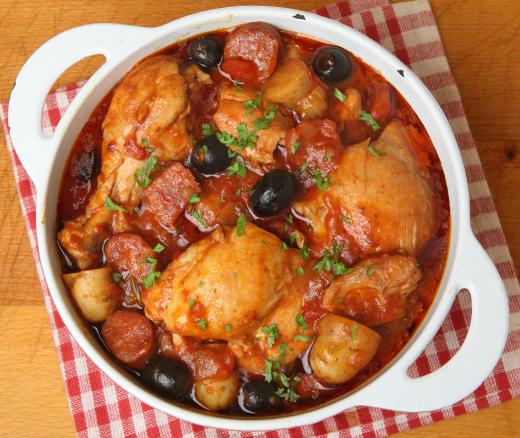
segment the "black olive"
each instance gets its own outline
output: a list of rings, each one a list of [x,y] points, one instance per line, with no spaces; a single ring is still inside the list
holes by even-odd
[[[317,75],[322,79],[331,82],[340,82],[346,79],[352,72],[352,62],[348,55],[342,49],[335,47],[328,47],[319,50],[314,58],[313,67]]]
[[[242,402],[243,406],[246,410],[254,412],[263,411],[273,408],[280,404],[281,399],[275,394],[276,388],[272,385],[264,381],[253,381],[243,385],[242,390]]]
[[[190,390],[192,386],[193,380],[191,372],[183,362],[177,359],[161,356],[156,356],[150,360],[142,372],[141,377],[144,384],[159,394],[170,399],[179,399],[186,395]]]
[[[209,37],[202,37],[191,42],[188,48],[189,56],[190,60],[199,66],[203,70],[207,71],[218,66],[222,58],[222,48],[220,44],[216,39]]]
[[[298,190],[298,186],[296,178],[289,172],[285,170],[277,169],[270,172],[263,176],[261,180],[254,186],[250,201],[251,207],[254,213],[258,216],[263,217],[275,215],[280,213],[287,209],[296,195]]]
[[[209,175],[221,172],[227,168],[231,163],[231,158],[227,146],[219,141],[215,135],[211,135],[198,141],[192,149],[191,158],[191,162],[197,170],[204,174]]]

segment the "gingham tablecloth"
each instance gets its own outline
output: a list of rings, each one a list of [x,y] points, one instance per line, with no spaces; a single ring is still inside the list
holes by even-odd
[[[262,436],[275,437],[326,436],[330,434],[343,437],[371,437],[391,434],[502,403],[520,394],[520,291],[514,267],[464,112],[458,90],[446,59],[434,17],[427,1],[421,0],[391,5],[386,0],[353,0],[319,9],[318,13],[338,20],[361,31],[394,53],[416,73],[433,93],[448,118],[455,133],[465,165],[470,187],[472,224],[478,238],[493,259],[507,287],[510,303],[510,331],[505,351],[494,371],[476,391],[457,404],[438,411],[419,413],[404,413],[365,407],[355,408],[310,426],[264,433],[244,433],[206,428],[185,422],[153,409],[127,393],[102,373],[85,355],[65,327],[52,302],[40,267],[35,235],[35,189],[15,153],[8,134],[7,120],[7,104],[2,105],[0,114],[14,171],[23,212],[48,312],[73,419],[79,436],[134,436],[143,437],[172,436],[195,437]],[[413,366],[413,375],[425,375],[446,362],[459,348],[465,336],[471,316],[470,294],[460,293],[444,324],[434,339]],[[43,126],[48,132],[53,129],[82,84],[75,84],[50,93],[43,114]]]

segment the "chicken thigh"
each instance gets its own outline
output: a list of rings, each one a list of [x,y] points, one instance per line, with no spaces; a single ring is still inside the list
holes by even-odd
[[[187,128],[187,116],[190,110],[187,94],[187,84],[180,72],[178,59],[170,56],[156,56],[147,59],[138,65],[127,75],[116,89],[103,124],[103,139],[101,155],[102,162],[100,174],[97,181],[97,189],[86,208],[86,214],[66,223],[64,229],[57,234],[61,245],[72,258],[80,269],[86,269],[96,264],[101,257],[100,249],[111,228],[112,213],[103,207],[108,197],[123,210],[131,210],[139,204],[143,188],[138,182],[136,172],[145,167],[152,156],[159,160],[182,160],[187,156],[193,142]]]
[[[177,259],[170,264],[153,287],[144,291],[141,296],[147,316],[156,322],[164,321],[167,328],[174,333],[201,339],[222,339],[227,340],[243,335],[245,331],[268,314],[282,298],[283,290],[291,277],[287,252],[281,248],[281,242],[276,236],[248,222],[243,232],[239,233],[237,228],[218,228],[212,234],[192,245]]]
[[[367,141],[348,147],[342,156],[337,168],[329,174],[330,186],[321,191],[311,191],[293,206],[295,212],[308,222],[311,230],[307,234],[311,249],[318,255],[331,247],[334,242],[341,244],[343,249],[342,255],[350,264],[367,255],[402,251],[413,256],[422,250],[435,231],[434,208],[434,196],[429,183],[429,175],[420,165],[413,149],[405,127],[398,122],[391,122],[377,140],[371,143]]]

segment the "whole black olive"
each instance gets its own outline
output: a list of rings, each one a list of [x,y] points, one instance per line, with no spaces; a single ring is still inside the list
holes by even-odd
[[[264,411],[279,405],[281,400],[275,393],[276,390],[274,386],[264,381],[253,381],[243,385],[242,390],[242,404],[245,409],[253,412]]]
[[[191,372],[183,362],[176,359],[163,356],[156,356],[150,360],[142,372],[141,376],[143,383],[157,393],[169,399],[179,399],[186,395],[190,390],[192,386],[193,380]]]
[[[328,47],[319,50],[315,56],[313,62],[313,67],[317,75],[323,80],[331,82],[340,82],[346,79],[352,72],[352,62],[348,55],[342,49],[335,47]]]
[[[191,162],[195,167],[198,170],[204,174],[209,175],[221,172],[227,168],[231,163],[231,158],[227,146],[219,141],[215,135],[211,135],[198,141],[192,149],[191,158]]]
[[[199,66],[203,70],[207,71],[218,66],[222,58],[222,48],[220,44],[216,39],[209,37],[204,37],[195,40],[190,43],[188,50],[190,60]]]
[[[261,180],[254,186],[252,194],[250,198],[250,204],[253,211],[257,216],[263,217],[275,215],[280,213],[287,209],[296,195],[298,190],[298,186],[296,178],[289,172],[281,169],[270,171],[270,172],[263,176]]]

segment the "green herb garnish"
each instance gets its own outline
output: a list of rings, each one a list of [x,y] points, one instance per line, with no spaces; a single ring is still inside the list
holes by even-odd
[[[165,248],[165,246],[160,243],[158,243],[154,246],[153,251],[157,253],[161,253]]]
[[[357,324],[353,324],[351,330],[351,336],[353,341],[356,341],[358,336],[357,328]]]
[[[296,153],[301,145],[301,143],[300,142],[296,142],[291,145],[291,153],[294,154]]]
[[[341,102],[345,102],[346,100],[346,96],[342,91],[335,87],[333,92],[335,97]]]
[[[297,324],[297,325],[305,330],[309,328],[309,326],[305,320],[302,314],[297,314],[295,320]]]
[[[128,211],[124,208],[120,206],[113,202],[111,198],[107,196],[104,203],[104,207],[109,210],[114,211],[119,211],[127,213]]]
[[[155,280],[159,278],[161,274],[161,273],[155,270],[158,260],[149,256],[145,258],[145,263],[150,265],[150,270],[148,274],[143,278],[143,285],[146,289],[147,288],[151,287],[155,282]]]
[[[157,157],[153,156],[148,159],[144,168],[137,169],[134,175],[135,179],[139,186],[146,188],[151,182],[150,176],[158,161]]]
[[[214,134],[214,131],[212,126],[208,123],[204,123],[203,122],[201,131],[204,138],[208,137]]]
[[[326,189],[330,186],[330,182],[328,176],[323,176],[319,170],[314,168],[311,172],[311,176],[312,176],[315,183],[319,190],[322,191]]]
[[[293,339],[297,342],[297,341],[301,341],[309,343],[311,343],[313,338],[310,336],[300,334],[296,334]]]
[[[202,330],[206,330],[207,326],[207,321],[204,319],[198,319],[196,322],[196,323]]]
[[[258,108],[261,102],[263,93],[261,91],[257,92],[257,96],[256,99],[248,99],[242,103],[247,110],[248,115],[249,114],[253,112],[254,110]]]
[[[189,201],[189,203],[195,204],[200,202],[201,199],[200,198],[196,193],[194,193],[190,196]]]
[[[114,281],[115,282],[119,282],[122,278],[122,274],[118,272],[113,272],[112,274],[112,278]]]
[[[232,325],[229,323],[228,322],[225,326],[225,328],[226,332],[230,333],[232,329]]]
[[[296,270],[296,275],[300,276],[304,275],[304,271],[303,267],[298,267]]]
[[[268,326],[260,328],[261,332],[266,334],[267,336],[267,345],[269,348],[273,346],[276,340],[279,336],[278,330],[276,324],[272,324]]]
[[[359,117],[359,119],[366,122],[374,132],[380,129],[380,125],[378,123],[370,113],[365,111],[361,111]]]
[[[243,159],[237,158],[234,162],[234,163],[229,166],[226,171],[227,171],[227,175],[231,176],[235,174],[240,177],[245,177],[246,175],[246,168],[242,160]]]
[[[237,219],[236,227],[236,231],[238,236],[242,236],[244,232],[245,228],[247,224],[247,220],[244,214],[242,213],[240,213]]]
[[[191,213],[192,217],[200,224],[204,227],[207,227],[207,225],[202,216],[198,210],[193,210]]]

